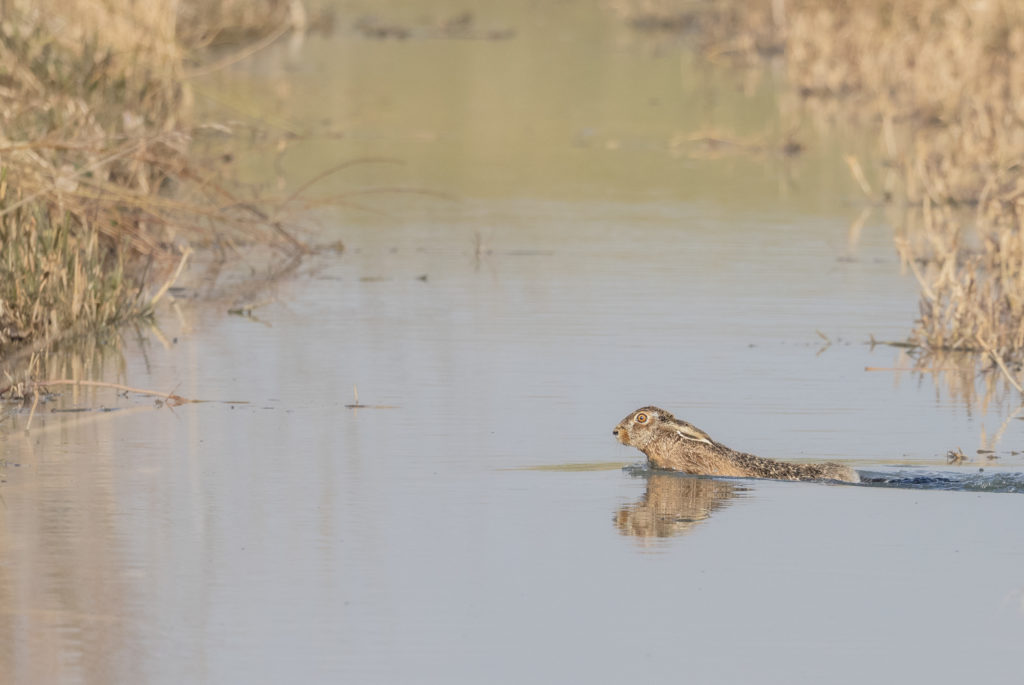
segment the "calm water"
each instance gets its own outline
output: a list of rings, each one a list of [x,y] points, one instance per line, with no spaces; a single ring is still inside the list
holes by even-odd
[[[904,337],[917,310],[914,280],[901,274],[883,216],[851,231],[861,201],[840,160],[844,134],[806,131],[810,152],[791,162],[756,150],[721,156],[672,145],[673,138],[707,134],[765,140],[782,129],[771,82],[702,70],[682,49],[639,41],[591,2],[560,2],[555,9],[524,2],[476,9],[480,26],[516,29],[510,40],[369,40],[348,27],[291,51],[283,45],[197,85],[198,94],[272,125],[314,133],[275,152],[238,153],[252,179],[289,191],[334,163],[363,156],[394,157],[403,164],[358,165],[315,186],[322,197],[360,189],[411,188],[436,194],[390,192],[348,197],[345,206],[318,210],[307,228],[314,240],[344,240],[345,254],[317,257],[249,318],[224,315],[228,303],[182,301],[162,313],[158,331],[131,332],[96,354],[71,355],[57,374],[102,379],[216,402],[169,407],[99,389],[70,391],[35,412],[7,413],[0,457],[0,670],[13,683],[588,682],[666,679],[711,683],[1019,682],[1024,620],[1024,497],[1015,494],[688,478],[620,469],[641,456],[612,439],[613,426],[638,405],[659,403],[731,446],[769,456],[836,459],[873,472],[966,475],[1021,470],[1024,427],[1004,390],[952,379],[864,368],[908,366],[898,351],[863,342]],[[401,7],[376,13],[425,31],[459,9],[440,5],[432,14]],[[971,460],[948,466],[944,453],[960,446]],[[55,409],[102,407],[113,412],[51,413]],[[354,385],[368,408],[351,409]]]

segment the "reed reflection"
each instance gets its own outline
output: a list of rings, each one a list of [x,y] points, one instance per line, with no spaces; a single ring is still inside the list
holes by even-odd
[[[713,512],[728,505],[732,499],[743,495],[749,488],[732,481],[670,473],[649,472],[647,476],[647,489],[643,497],[636,502],[623,506],[614,516],[616,526],[622,534],[644,538],[663,538],[684,535],[711,516]]]

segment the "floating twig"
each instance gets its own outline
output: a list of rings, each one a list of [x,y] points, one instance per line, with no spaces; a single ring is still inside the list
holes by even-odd
[[[176,406],[188,403],[200,403],[210,401],[185,398],[173,393],[136,388],[119,384],[100,381],[65,379],[49,379],[35,382],[34,387],[56,385],[70,385],[79,386],[102,387],[149,396],[161,397],[169,406]]]
[[[276,302],[278,298],[270,298],[259,302],[251,303],[237,306],[229,308],[226,312],[230,315],[235,315],[251,317],[253,311],[256,309]]]
[[[960,464],[967,460],[967,457],[959,446],[956,450],[948,450],[946,456],[947,462],[953,464]]]
[[[879,345],[895,347],[911,349],[918,349],[922,347],[920,344],[910,341],[896,341],[878,340],[873,335],[869,335],[869,345],[874,346]]]
[[[352,409],[392,409],[399,408],[395,405],[372,405],[362,404],[359,400],[357,385],[353,385],[354,403],[343,405],[347,408]]]

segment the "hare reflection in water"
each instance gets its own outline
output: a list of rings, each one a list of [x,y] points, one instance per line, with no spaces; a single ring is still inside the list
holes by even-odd
[[[622,507],[615,516],[615,524],[623,534],[644,538],[677,536],[685,534],[710,516],[712,512],[727,505],[729,501],[746,490],[735,482],[706,478],[696,478],[664,473],[651,473],[648,477],[647,491],[640,501]]]

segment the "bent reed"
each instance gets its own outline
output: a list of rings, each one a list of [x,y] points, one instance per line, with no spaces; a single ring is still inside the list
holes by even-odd
[[[197,159],[190,149],[193,132],[188,123],[192,97],[185,74],[189,55],[225,32],[230,8],[261,6],[259,31],[267,32],[266,17],[286,18],[286,0],[219,3],[215,16],[198,0],[162,1],[143,3],[54,0],[32,3],[16,0],[5,4],[0,29],[0,214],[0,357],[6,361],[15,349],[52,342],[147,315],[184,267],[192,242],[227,245],[248,241],[282,244],[282,228],[260,218],[259,210],[226,212],[219,207],[241,207],[212,166]]]
[[[987,353],[995,366],[1024,363],[1024,184],[1020,178],[1024,159],[1024,4],[1014,0],[764,0],[752,3],[739,0],[612,0],[612,4],[638,29],[690,34],[709,58],[750,65],[781,57],[790,95],[801,99],[805,113],[857,121],[878,131],[879,159],[868,161],[866,177],[857,159],[847,159],[853,173],[873,204],[891,204],[906,210],[904,226],[898,227],[897,249],[902,261],[921,283],[920,316],[908,342],[927,353],[956,350]]]

